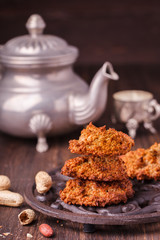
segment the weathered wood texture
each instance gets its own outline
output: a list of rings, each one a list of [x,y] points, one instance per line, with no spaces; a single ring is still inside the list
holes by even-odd
[[[80,55],[77,64],[100,64],[107,60],[111,61],[115,64],[146,63],[152,64],[159,63],[160,49],[160,0],[154,0],[151,1],[147,0],[134,0],[129,1],[107,0],[92,1],[88,0],[77,1],[71,0],[66,1],[62,0],[57,1],[43,0],[36,1],[34,0],[0,0],[0,27],[1,31],[0,38],[0,44],[3,44],[11,38],[21,35],[26,34],[25,24],[29,16],[34,13],[38,13],[42,15],[46,22],[47,26],[45,33],[59,36],[67,40],[69,43],[78,47],[80,51]]]
[[[36,152],[35,149],[36,140],[29,140],[9,136],[2,133],[0,135],[0,173],[9,176],[12,182],[11,189],[22,194],[25,190],[27,185],[30,181],[33,182],[35,174],[40,170],[50,171],[51,170],[62,165],[68,158],[73,157],[68,148],[68,140],[79,137],[80,129],[70,134],[64,136],[51,138],[49,141],[50,148],[48,152],[41,154]],[[96,239],[101,240],[120,240],[124,239],[131,240],[135,239],[142,240],[158,240],[160,235],[160,223],[126,226],[97,226],[97,231],[92,234],[83,233],[83,226],[80,224],[62,221],[57,222],[57,219],[52,219],[37,212],[37,220],[28,226],[22,226],[19,224],[17,216],[21,210],[29,207],[25,204],[20,208],[13,208],[0,206],[0,233],[9,232],[13,234],[6,237],[7,240],[18,240],[27,239],[26,237],[27,233],[32,234],[34,240],[46,239],[41,236],[38,230],[38,226],[42,223],[47,223],[51,225],[55,231],[55,235],[53,239],[66,240],[92,240]],[[117,82],[110,82],[109,89],[109,96],[106,110],[100,119],[96,123],[97,127],[105,124],[109,127],[117,127],[111,124],[112,102],[112,95],[115,91],[123,89],[142,89],[151,91],[160,103],[159,85],[160,68],[155,66],[149,67],[131,66],[121,67],[115,67],[115,70],[120,74],[120,80]],[[160,118],[154,123],[158,131],[154,136],[142,128],[139,129],[135,143],[136,143],[134,148],[141,147],[148,147],[156,141],[160,142]],[[76,68],[77,72],[89,82],[92,76],[100,66],[96,66],[88,68],[90,67]]]

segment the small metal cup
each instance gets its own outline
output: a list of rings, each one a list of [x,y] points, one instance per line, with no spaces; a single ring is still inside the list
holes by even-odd
[[[156,130],[153,126],[152,121],[156,119],[160,116],[160,104],[153,98],[153,94],[149,92],[145,91],[137,90],[126,90],[124,91],[120,91],[113,94],[114,106],[114,114],[112,118],[112,123],[120,122],[125,124],[128,130],[129,135],[133,138],[135,138],[137,129],[139,125],[139,123],[143,123],[144,127],[150,131],[151,132],[155,134]]]

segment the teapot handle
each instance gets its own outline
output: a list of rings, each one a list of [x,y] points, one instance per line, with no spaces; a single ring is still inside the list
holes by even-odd
[[[150,119],[148,120],[152,121],[157,119],[160,115],[160,105],[157,101],[156,99],[152,99],[149,104],[148,108],[148,112],[150,115]]]

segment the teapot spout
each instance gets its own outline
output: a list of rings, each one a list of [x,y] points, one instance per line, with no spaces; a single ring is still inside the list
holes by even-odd
[[[118,80],[119,76],[114,71],[111,63],[107,62],[106,61],[96,74],[93,79],[90,86],[88,93],[83,95],[71,95],[69,99],[69,117],[71,122],[75,124],[80,125],[88,123],[88,122],[97,120],[103,112],[105,108],[107,100],[108,90],[108,86],[109,80]]]

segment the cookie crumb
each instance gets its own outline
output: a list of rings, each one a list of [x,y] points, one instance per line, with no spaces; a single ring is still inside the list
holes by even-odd
[[[27,233],[27,239],[33,238],[33,236],[29,233]]]
[[[11,235],[10,234],[10,232],[7,232],[2,234],[5,236]]]

